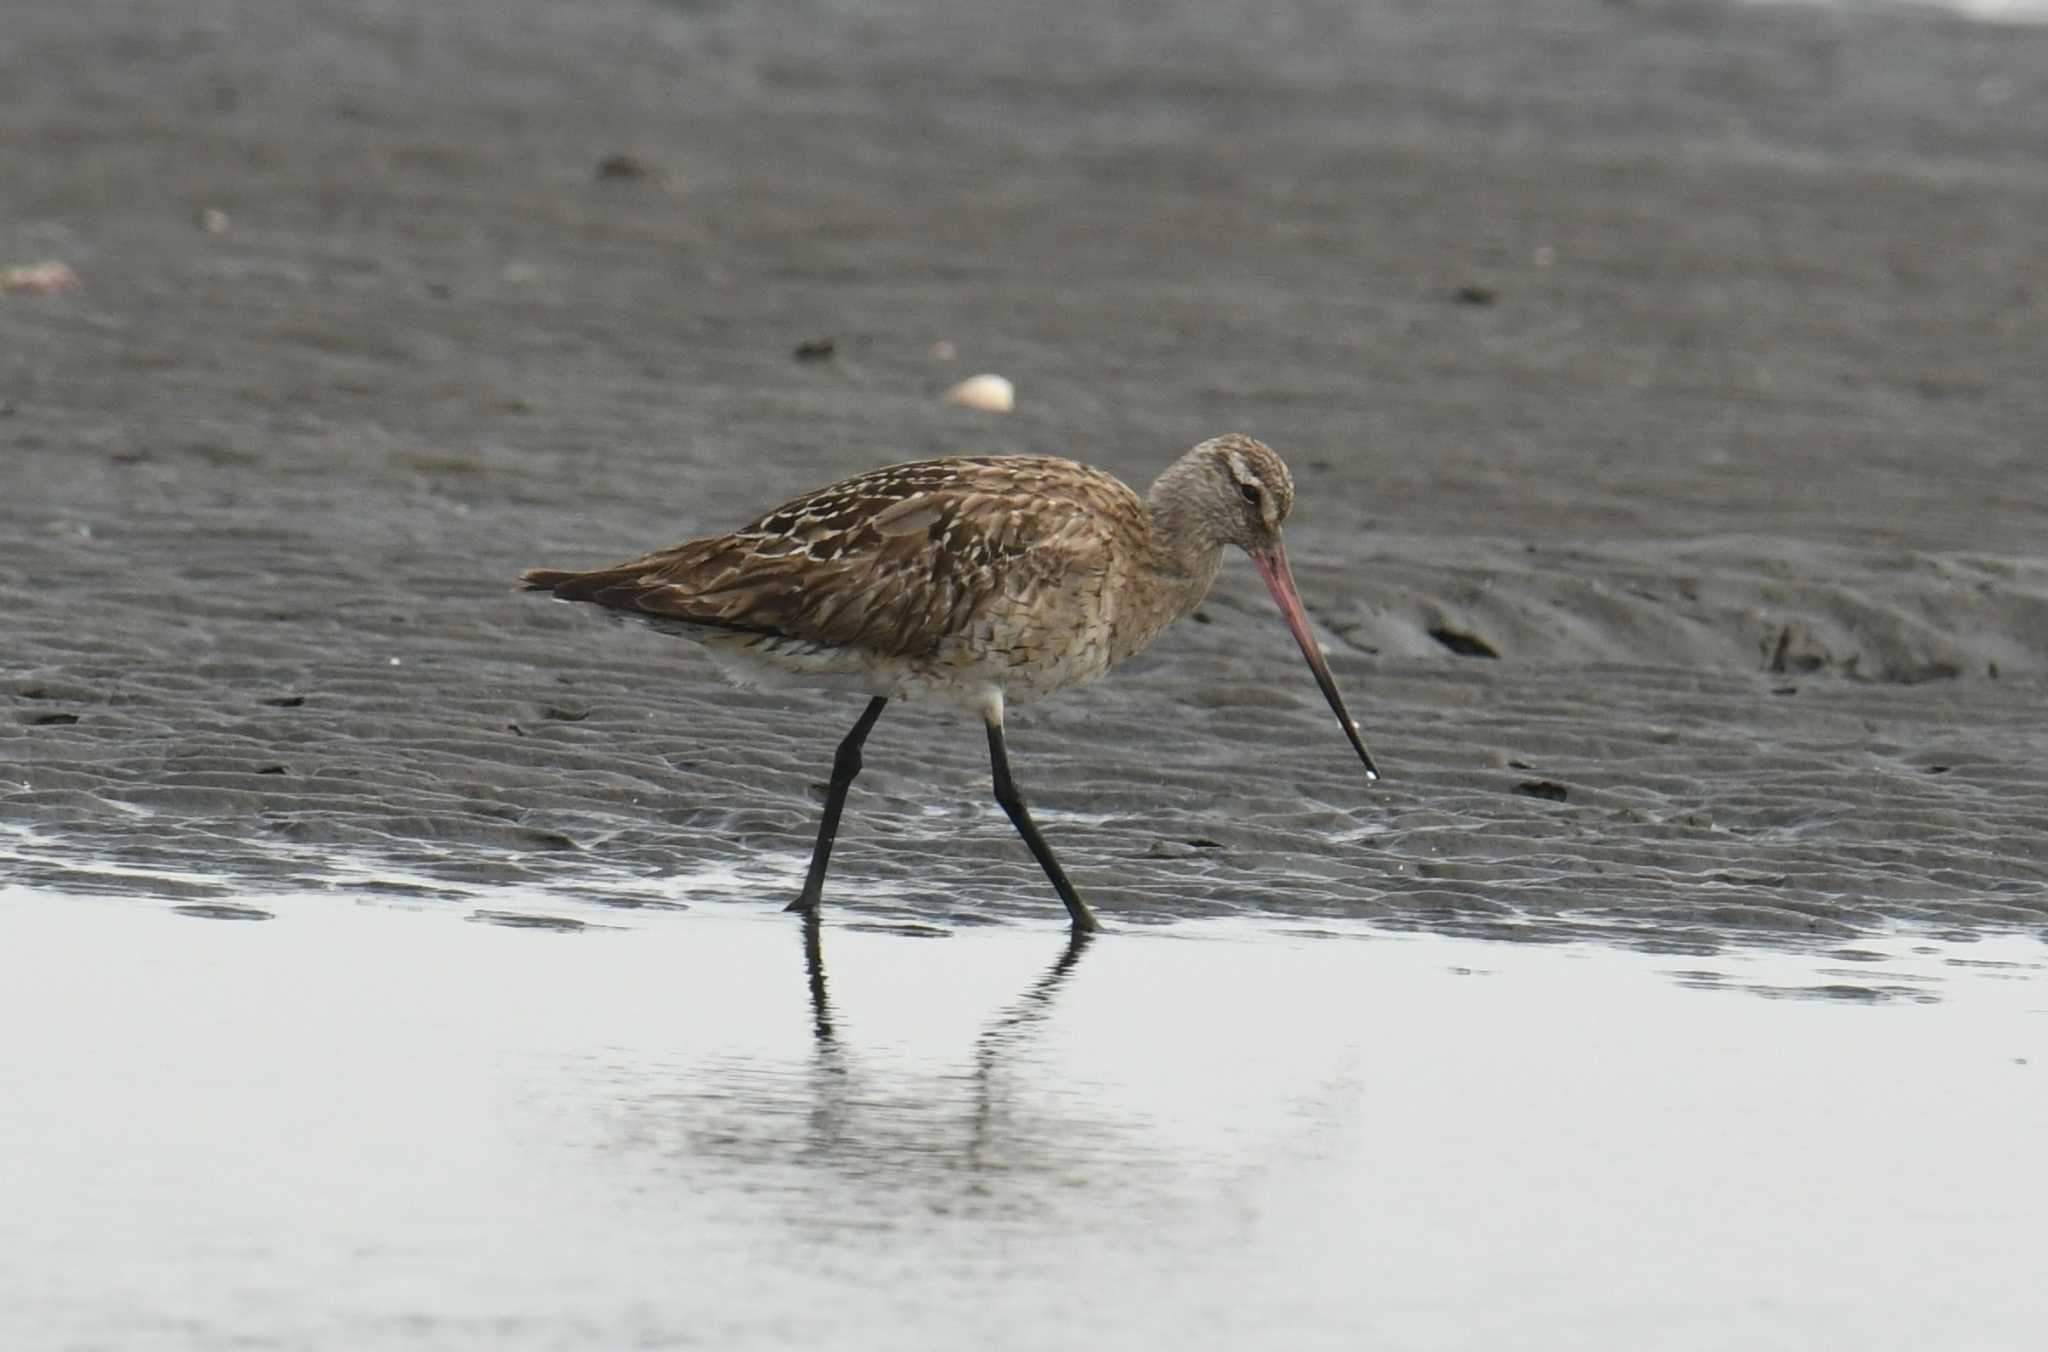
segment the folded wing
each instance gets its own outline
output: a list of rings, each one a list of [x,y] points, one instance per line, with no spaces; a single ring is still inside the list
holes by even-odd
[[[1090,473],[1086,493],[1075,494],[1073,463],[1022,456],[917,462],[880,469],[808,494],[727,535],[695,540],[609,568],[583,572],[533,568],[521,576],[528,587],[656,620],[777,636],[891,657],[930,656],[949,639],[972,638],[978,624],[1014,606],[1029,607],[1043,588],[1101,592],[1115,523],[1142,518],[1142,512],[1104,510],[1113,498],[1136,498],[1112,476]],[[1057,496],[1042,491],[1053,474],[1062,482]]]

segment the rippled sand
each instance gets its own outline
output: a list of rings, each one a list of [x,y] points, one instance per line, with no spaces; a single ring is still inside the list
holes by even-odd
[[[1782,12],[1511,8],[1500,36],[1417,12],[1141,22],[1113,11],[1057,66],[1031,24],[883,21],[829,20],[803,35],[739,15],[614,3],[476,32],[453,19],[321,12],[241,24],[225,3],[151,16],[114,4],[39,8],[14,28],[18,134],[6,248],[65,255],[84,287],[0,304],[9,538],[0,819],[38,833],[23,879],[63,890],[94,860],[194,872],[196,898],[320,878],[334,850],[374,854],[441,880],[579,884],[777,868],[803,848],[847,700],[736,696],[689,649],[510,592],[520,565],[595,562],[737,521],[793,490],[885,459],[955,450],[1068,450],[1140,481],[1199,436],[1243,426],[1287,451],[1305,490],[1291,533],[1301,584],[1389,775],[1361,784],[1282,631],[1242,567],[1138,668],[1018,719],[1017,766],[1077,879],[1113,921],[1265,910],[1459,926],[1578,913],[1639,923],[1666,940],[1703,930],[1844,933],[1884,919],[2037,925],[2048,915],[2048,609],[2036,223],[2048,206],[2035,85],[1953,116],[1941,80],[2039,68],[2041,32]],[[916,914],[1044,913],[1048,892],[992,807],[976,731],[893,709],[879,730],[837,863],[836,904]],[[1009,419],[939,404],[960,363],[1004,369],[1025,392]],[[163,141],[108,191],[99,166],[145,121]],[[71,44],[121,55],[128,80],[56,56]],[[1691,74],[1653,88],[1592,77],[1648,64]],[[1559,65],[1539,78],[1512,57],[1533,41]],[[599,159],[623,151],[649,173],[598,177]],[[796,343],[825,336],[834,356],[798,362]]]

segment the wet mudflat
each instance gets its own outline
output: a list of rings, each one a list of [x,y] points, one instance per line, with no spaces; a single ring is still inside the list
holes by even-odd
[[[828,923],[808,953],[802,923],[765,907],[621,912],[568,897],[500,889],[470,908],[410,900],[385,894],[251,897],[276,918],[255,924],[122,899],[0,893],[0,1018],[11,1029],[0,1144],[15,1162],[5,1217],[4,1342],[18,1348],[1235,1347],[1651,1347],[1804,1346],[2022,1348],[2048,1314],[2032,1243],[2048,1193],[2037,1142],[2048,1099],[2048,950],[2026,935],[1950,940],[1904,930],[1846,945],[1663,956],[1579,941],[1510,943],[1245,917],[1107,934],[1077,950],[1049,926]]]
[[[886,461],[954,452],[1064,451],[1143,483],[1189,444],[1230,428],[1262,436],[1291,460],[1301,493],[1288,544],[1308,607],[1388,776],[1363,785],[1250,571],[1234,559],[1208,606],[1109,682],[1012,715],[1016,770],[1075,877],[1113,918],[1189,918],[1263,906],[1444,929],[1575,912],[1679,938],[1716,929],[1844,935],[1876,922],[2048,924],[2048,459],[2040,454],[2048,306],[2037,222],[2047,216],[2048,31],[1888,9],[1495,3],[1463,13],[1405,6],[1105,6],[1054,26],[1009,9],[970,21],[945,5],[813,6],[801,24],[734,8],[613,0],[583,6],[152,5],[26,5],[0,48],[0,250],[73,267],[75,289],[0,297],[0,820],[35,837],[16,880],[63,892],[103,865],[184,877],[194,903],[295,888],[336,855],[376,857],[439,882],[573,887],[752,868],[805,847],[831,752],[859,701],[733,693],[685,646],[512,591],[523,565],[592,565],[736,524],[795,492]],[[892,706],[854,798],[837,866],[879,913],[1037,916],[1044,889],[993,807],[976,730]],[[942,404],[945,387],[984,367],[1018,382],[1008,417]]]

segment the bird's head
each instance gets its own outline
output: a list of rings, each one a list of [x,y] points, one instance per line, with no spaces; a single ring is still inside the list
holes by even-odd
[[[1290,473],[1281,458],[1263,442],[1234,432],[1213,438],[1195,446],[1161,476],[1155,495],[1164,488],[1182,518],[1195,528],[1205,544],[1234,545],[1252,554],[1278,547],[1282,526],[1292,507],[1294,491]]]
[[[1198,444],[1162,473],[1150,493],[1155,517],[1185,545],[1212,552],[1227,544],[1239,546],[1251,557],[1285,619],[1330,706],[1370,778],[1378,778],[1377,769],[1337,689],[1292,578],[1283,545],[1282,526],[1292,508],[1294,491],[1291,476],[1279,456],[1263,443],[1242,434],[1226,434]]]

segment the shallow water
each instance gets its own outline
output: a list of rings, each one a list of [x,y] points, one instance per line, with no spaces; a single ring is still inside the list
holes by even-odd
[[[250,896],[226,907],[41,893],[0,890],[0,1016],[10,1030],[0,1155],[19,1166],[0,1215],[0,1344],[10,1348],[1229,1347],[2023,1347],[2046,1319],[2037,1223],[2048,1202],[2038,1125],[2048,1118],[2048,947],[2026,934],[1953,939],[1899,931],[1830,947],[1662,956],[1592,943],[1499,943],[1252,916],[1110,932],[1079,950],[1049,927],[883,925],[830,915],[810,948],[802,924],[763,905],[623,911],[570,895],[505,889],[465,906],[379,894]]]

